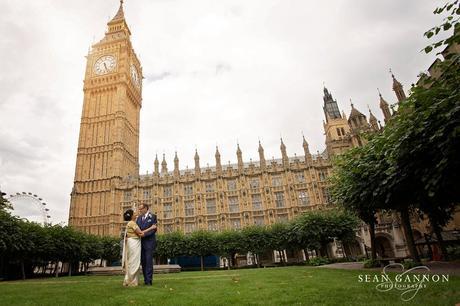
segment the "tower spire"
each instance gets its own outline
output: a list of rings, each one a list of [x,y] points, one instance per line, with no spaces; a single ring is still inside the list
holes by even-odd
[[[126,33],[128,37],[131,33],[126,22],[124,14],[123,5],[123,1],[121,0],[119,8],[117,12],[113,18],[107,23],[108,27],[108,33],[121,32]]]
[[[392,88],[396,95],[399,103],[400,103],[406,99],[406,96],[402,85],[395,77],[391,69],[390,68],[391,77],[392,75],[393,83]]]
[[[374,116],[368,104],[369,116],[369,123],[371,127],[374,131],[378,131],[379,129],[377,118]]]
[[[381,109],[384,116],[384,120],[385,124],[391,117],[391,113],[390,110],[389,105],[384,99],[381,94],[378,88],[377,88],[379,95],[380,99],[380,103],[379,105]]]
[[[167,168],[167,164],[165,159],[165,155],[163,152],[163,159],[161,165],[161,172],[162,174],[166,174],[168,172]]]
[[[179,168],[179,161],[177,153],[177,151],[175,152],[174,163],[174,176],[178,177],[180,173]]]
[[[303,134],[302,136],[303,140],[302,146],[303,145],[305,155],[310,154],[309,147],[308,143],[305,138]]]
[[[243,161],[242,152],[240,148],[239,143],[237,143],[237,150],[236,154],[237,152],[238,168],[240,172],[242,172],[244,167]]]
[[[289,159],[287,154],[286,147],[284,143],[282,138],[280,138],[281,142],[280,149],[282,154],[282,158],[283,164],[286,169],[289,167]]]
[[[216,163],[216,171],[218,175],[221,175],[222,172],[221,157],[220,153],[218,149],[218,147],[216,144],[216,151],[215,155]]]
[[[304,150],[305,160],[305,161],[307,164],[311,164],[312,160],[312,158],[311,154],[309,150],[309,145],[304,136],[302,132],[303,143],[302,144]]]
[[[195,157],[194,155],[195,165],[195,175],[198,176],[201,174],[199,159],[199,156],[196,148]]]
[[[348,121],[352,129],[352,130],[356,130],[365,129],[368,127],[366,116],[357,109],[355,108],[351,98],[350,99],[351,111],[349,116]]]
[[[333,99],[332,95],[331,94],[325,86],[323,89],[324,96],[323,97],[324,104],[323,107],[324,114],[325,113],[326,120],[328,123],[330,119],[334,119],[341,118],[341,115],[338,106],[337,101]]]
[[[112,19],[111,21],[119,20],[124,19],[123,2],[125,1],[121,0],[120,1],[120,5],[118,10],[116,14]]]
[[[261,142],[259,139],[259,144],[258,149],[260,164],[261,169],[264,170],[266,166],[266,162],[264,154],[264,150],[261,144]]]
[[[159,173],[159,162],[157,154],[156,153],[154,164],[154,172],[157,176]]]

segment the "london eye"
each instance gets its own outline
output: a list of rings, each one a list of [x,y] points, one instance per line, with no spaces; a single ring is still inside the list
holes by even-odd
[[[15,195],[10,195],[7,199],[11,204],[13,208],[13,214],[23,219],[27,219],[29,221],[38,223],[44,225],[51,225],[51,217],[49,213],[49,208],[47,208],[47,204],[42,198],[37,195],[30,192],[24,192],[20,193],[18,191]]]

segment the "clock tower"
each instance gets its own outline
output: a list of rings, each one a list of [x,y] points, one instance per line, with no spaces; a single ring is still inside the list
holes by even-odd
[[[92,47],[88,54],[83,89],[84,95],[74,181],[71,197],[69,217],[69,225],[77,229],[93,234],[119,236],[122,223],[120,200],[121,195],[115,190],[122,178],[132,175],[137,176],[139,172],[139,121],[142,96],[142,70],[141,65],[133,49],[130,39],[131,33],[124,17],[123,1],[120,1],[120,6],[117,13],[108,23],[108,27],[104,37]]]

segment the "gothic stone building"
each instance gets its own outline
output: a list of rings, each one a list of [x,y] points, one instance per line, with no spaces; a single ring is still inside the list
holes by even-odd
[[[307,141],[303,139],[304,156],[289,156],[282,140],[280,146],[281,159],[266,160],[262,143],[258,145],[259,161],[244,162],[242,150],[238,146],[236,152],[238,163],[229,165],[222,165],[218,147],[215,154],[215,167],[201,167],[198,151],[195,155],[195,167],[191,170],[180,170],[179,159],[176,152],[173,170],[169,172],[164,154],[161,164],[155,157],[153,174],[139,176],[139,117],[142,104],[142,68],[130,41],[130,30],[125,20],[121,1],[119,10],[108,24],[108,29],[103,39],[93,45],[88,55],[83,89],[84,97],[73,190],[71,196],[69,224],[73,227],[91,234],[119,236],[124,226],[121,215],[124,210],[146,202],[158,216],[159,233],[178,231],[188,233],[198,229],[217,231],[228,229],[236,229],[255,224],[270,224],[291,219],[305,211],[326,208],[330,201],[326,178],[332,173],[331,158],[353,147],[362,145],[364,140],[360,136],[361,132],[378,131],[382,127],[373,114],[369,113],[369,119],[352,105],[349,117],[340,111],[337,103],[328,90],[324,88],[324,104],[326,147],[323,153],[311,154]],[[386,256],[406,256],[406,248],[397,216],[382,216],[377,231],[381,252],[386,252]],[[368,230],[363,226],[358,230],[355,253],[364,253],[364,245],[370,245]],[[393,87],[399,102],[405,100],[405,95],[402,86],[393,76]],[[386,123],[392,115],[389,104],[380,96],[380,106]],[[332,251],[340,253],[340,245],[332,244]]]

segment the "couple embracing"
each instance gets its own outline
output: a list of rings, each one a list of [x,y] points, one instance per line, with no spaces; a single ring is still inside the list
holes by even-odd
[[[144,204],[140,204],[138,213],[129,208],[123,215],[125,221],[128,221],[124,237],[123,246],[122,267],[125,272],[125,277],[123,283],[124,286],[138,286],[138,276],[141,265],[143,273],[145,285],[152,285],[153,269],[153,255],[156,245],[156,239],[155,234],[157,230],[157,218],[155,214],[150,213],[148,205]]]

